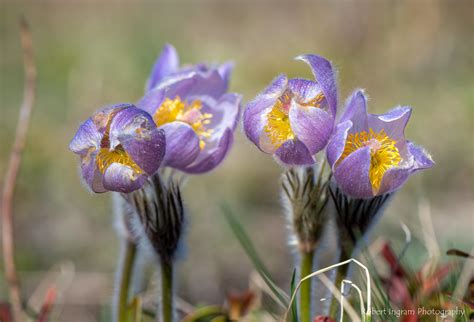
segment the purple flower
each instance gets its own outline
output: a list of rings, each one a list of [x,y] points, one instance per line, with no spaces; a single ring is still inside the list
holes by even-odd
[[[326,145],[333,130],[337,105],[337,93],[335,72],[330,62],[322,57],[314,55],[305,55],[295,58],[305,62],[310,66],[315,77],[315,81],[303,79],[289,79],[284,75],[278,76],[271,85],[246,106],[243,119],[244,130],[248,138],[263,152],[275,155],[280,162],[289,165],[309,165],[315,162],[313,155],[322,150]]]
[[[334,177],[339,187],[347,194],[356,198],[367,198],[392,192],[400,188],[408,178],[415,171],[432,167],[434,163],[429,154],[422,148],[405,139],[404,130],[411,115],[411,107],[397,107],[385,114],[379,115],[367,114],[366,107],[366,98],[363,91],[359,90],[354,92],[347,102],[346,109],[327,147],[327,158],[332,168]]]
[[[131,104],[117,104],[105,108],[97,112],[81,125],[69,146],[70,150],[80,156],[82,175],[85,181],[94,192],[116,191],[126,193],[139,189],[143,184],[148,176],[153,175],[158,169],[164,156],[165,148],[165,139],[164,132],[156,127],[150,115]]]
[[[146,92],[147,92],[155,88],[159,85],[163,87],[178,81],[189,77],[197,73],[205,74],[211,71],[217,71],[224,81],[223,84],[227,90],[231,73],[232,73],[233,65],[230,61],[220,65],[214,66],[201,63],[193,65],[180,66],[178,53],[172,45],[166,43],[160,55],[157,59],[153,67],[146,85]]]
[[[224,158],[227,154],[233,141],[233,133],[236,127],[239,115],[241,96],[233,93],[226,93],[231,69],[228,65],[222,65],[217,68],[209,68],[203,65],[198,65],[184,69],[178,69],[177,56],[173,47],[167,46],[156,63],[148,83],[150,89],[137,105],[151,115],[157,126],[165,132],[167,142],[164,165],[175,168],[188,173],[201,173],[209,171],[216,167]]]

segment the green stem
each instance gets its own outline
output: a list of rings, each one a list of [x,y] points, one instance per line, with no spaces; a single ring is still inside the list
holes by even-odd
[[[118,288],[118,303],[116,307],[117,313],[117,322],[127,322],[128,300],[129,290],[131,278],[136,252],[136,244],[128,239],[126,242],[124,256],[121,265],[120,275],[118,278],[119,285]]]
[[[336,277],[334,283],[335,287],[339,290],[342,282],[347,276],[349,265],[350,264],[345,264],[347,265],[340,266],[337,268],[336,273]],[[330,308],[330,312],[329,316],[335,319],[337,318],[337,313],[339,309],[340,306],[339,301],[334,295],[333,297]],[[352,251],[347,251],[341,250],[340,259],[339,257],[339,262],[342,262],[348,260]],[[344,312],[340,312],[341,315]]]
[[[162,322],[173,322],[173,267],[171,262],[161,261],[161,284],[162,292],[161,296],[162,304],[161,302],[162,312]]]
[[[300,316],[301,322],[311,322],[311,279],[306,280],[308,281],[303,282],[300,288]],[[302,254],[300,270],[300,277],[301,279],[307,276],[312,273],[313,267],[313,262],[314,252],[306,252]]]

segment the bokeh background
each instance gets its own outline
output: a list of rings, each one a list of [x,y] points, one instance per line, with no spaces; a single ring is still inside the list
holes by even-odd
[[[163,2],[121,1],[71,1],[0,2],[0,174],[4,174],[11,146],[23,89],[23,70],[17,19],[23,13],[31,24],[38,70],[38,93],[15,198],[15,219],[17,258],[25,294],[30,295],[47,272],[62,262],[76,271],[66,294],[62,317],[66,321],[97,321],[109,303],[118,248],[108,194],[94,195],[86,190],[79,179],[76,158],[67,147],[79,124],[102,105],[119,102],[135,102],[142,94],[149,71],[162,46],[168,42],[176,46],[184,63],[235,61],[235,69],[230,90],[244,94],[244,102],[250,100],[278,74],[311,78],[310,70],[302,63],[291,59],[300,53],[316,53],[328,57],[338,67],[341,103],[356,87],[364,88],[370,97],[369,108],[372,113],[381,113],[399,104],[412,106],[414,111],[406,136],[429,149],[436,162],[436,167],[413,177],[397,195],[373,234],[373,239],[383,235],[396,243],[405,237],[399,222],[407,223],[415,239],[407,260],[416,268],[428,255],[423,237],[424,225],[418,213],[430,213],[441,252],[453,246],[467,251],[473,246],[474,212],[474,1],[287,1],[173,1]],[[269,156],[261,154],[238,130],[233,151],[219,168],[208,174],[190,178],[185,189],[185,198],[189,211],[188,246],[179,268],[179,295],[189,303],[222,303],[226,291],[246,289],[252,267],[224,220],[219,205],[224,200],[234,208],[281,286],[286,288],[295,263],[287,242],[286,222],[279,205],[279,179],[282,169]],[[1,300],[7,298],[3,280],[0,289]]]

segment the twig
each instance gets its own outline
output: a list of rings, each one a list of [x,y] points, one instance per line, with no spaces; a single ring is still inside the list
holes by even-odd
[[[12,205],[15,187],[18,174],[20,168],[22,153],[25,147],[30,118],[34,103],[36,88],[36,68],[33,53],[32,37],[26,20],[23,17],[20,21],[20,32],[23,55],[23,60],[25,72],[25,84],[22,104],[20,108],[19,118],[16,131],[14,144],[11,153],[5,176],[1,205],[2,223],[2,234],[3,254],[5,274],[9,290],[9,294],[13,312],[13,321],[20,322],[22,318],[22,310],[19,283],[14,260],[13,221]]]

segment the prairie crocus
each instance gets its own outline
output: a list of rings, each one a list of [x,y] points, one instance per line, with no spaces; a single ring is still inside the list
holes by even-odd
[[[214,169],[224,158],[227,154],[233,141],[233,135],[238,121],[240,106],[241,96],[234,93],[227,93],[228,81],[217,69],[205,70],[207,71],[192,72],[172,82],[165,81],[158,84],[144,96],[138,104],[138,107],[148,112],[153,118],[157,126],[165,132],[167,144],[163,165],[178,169],[187,173],[203,173]]]
[[[305,62],[310,66],[315,77],[315,81],[297,78],[289,79],[284,75],[279,76],[260,94],[254,100],[247,104],[244,114],[243,121],[244,130],[248,138],[264,153],[275,155],[280,162],[287,165],[309,165],[315,162],[314,155],[325,147],[333,130],[337,104],[337,93],[335,72],[330,62],[322,57],[314,55],[303,55],[296,58]]]
[[[369,198],[395,191],[401,187],[413,172],[432,167],[434,163],[430,155],[422,148],[405,139],[404,131],[411,114],[411,107],[397,107],[385,114],[378,115],[366,113],[366,97],[362,91],[358,89],[348,100],[345,112],[336,128],[327,148],[327,157],[332,169],[336,183],[346,194],[355,198]]]
[[[82,176],[92,191],[99,193],[109,191],[114,191],[126,193],[139,189],[143,184],[147,177],[155,173],[158,169],[164,156],[165,148],[165,139],[164,132],[158,129],[150,115],[131,104],[117,104],[105,108],[97,112],[81,125],[69,146],[72,151],[80,156]]]
[[[356,253],[370,229],[382,214],[392,194],[403,185],[411,174],[419,170],[429,168],[434,164],[429,153],[405,139],[404,132],[406,126],[411,115],[411,109],[407,107],[398,107],[383,115],[368,114],[366,108],[367,99],[362,90],[357,90],[349,98],[346,105],[346,109],[331,138],[327,148],[327,158],[332,170],[334,181],[329,190],[335,205],[335,219],[339,233],[340,261],[347,260]],[[335,283],[338,286],[347,275],[348,266],[341,266],[337,271]],[[330,310],[331,316],[335,316],[338,307],[337,301],[333,299]]]

